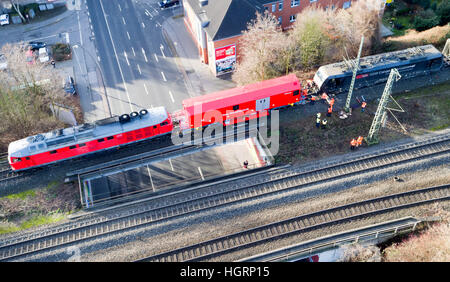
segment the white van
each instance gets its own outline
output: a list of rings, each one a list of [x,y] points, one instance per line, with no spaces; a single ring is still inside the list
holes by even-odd
[[[44,63],[49,61],[49,55],[48,55],[46,47],[44,47],[39,49],[39,58],[40,62]]]
[[[1,15],[0,16],[0,24],[1,26],[9,24],[9,15],[7,14],[3,14]]]

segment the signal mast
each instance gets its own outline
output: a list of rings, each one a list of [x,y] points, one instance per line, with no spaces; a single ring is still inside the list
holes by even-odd
[[[358,53],[357,59],[352,61],[344,60],[347,64],[348,65],[353,68],[353,74],[352,79],[347,98],[346,103],[344,109],[347,112],[351,111],[350,110],[350,104],[355,83],[357,71],[360,70],[360,59],[364,40],[364,36],[362,36],[360,45]]]

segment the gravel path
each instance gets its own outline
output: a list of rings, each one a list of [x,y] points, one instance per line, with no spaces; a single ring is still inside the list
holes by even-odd
[[[164,251],[199,242],[283,219],[361,200],[400,192],[428,186],[440,185],[448,182],[450,153],[443,156],[432,158],[425,161],[418,161],[368,173],[363,178],[356,176],[315,185],[294,191],[280,193],[257,200],[251,200],[154,225],[144,228],[139,228],[123,233],[112,236],[104,237],[78,245],[81,256],[81,261],[129,261],[137,259],[143,256],[160,253]],[[220,261],[230,261],[297,242],[357,227],[380,222],[402,216],[422,214],[427,209],[419,208],[413,208],[376,217],[357,221],[342,225],[334,229],[332,227],[285,239],[246,250],[237,254],[231,254],[213,260]],[[71,260],[73,249],[64,248],[43,254],[29,257],[23,260],[42,261]],[[392,179],[395,174],[404,181],[395,183]],[[443,202],[444,207],[449,208],[448,202]]]

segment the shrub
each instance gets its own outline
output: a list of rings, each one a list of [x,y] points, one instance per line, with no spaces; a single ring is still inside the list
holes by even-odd
[[[423,31],[431,28],[439,24],[439,22],[440,18],[433,11],[429,9],[418,14],[420,15],[416,16],[413,23],[414,27],[417,31]]]
[[[442,1],[437,8],[436,13],[439,17],[439,24],[441,25],[448,24],[446,23],[450,22],[450,2],[448,1]]]
[[[65,60],[70,59],[71,55],[71,50],[68,44],[60,43],[58,43],[52,46],[53,59],[56,61],[61,61]]]

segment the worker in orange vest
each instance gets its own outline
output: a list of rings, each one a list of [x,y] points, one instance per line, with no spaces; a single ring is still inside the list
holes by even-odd
[[[362,146],[363,137],[361,136],[359,136],[357,140],[357,147]]]
[[[325,102],[328,102],[328,98],[329,98],[327,94],[325,92],[321,95],[321,99]]]
[[[357,145],[357,143],[356,139],[353,138],[350,143],[351,146],[350,147],[351,150],[354,150]]]
[[[330,117],[332,113],[332,109],[333,107],[331,104],[330,107],[329,107],[327,112],[327,116]]]
[[[314,105],[315,103],[316,97],[313,95],[311,95],[310,102],[311,100],[311,105]]]
[[[365,110],[365,108],[367,104],[364,100],[361,105],[361,112],[363,113]]]
[[[336,99],[332,98],[329,103],[331,107],[332,106],[333,106],[335,101],[335,100]]]

